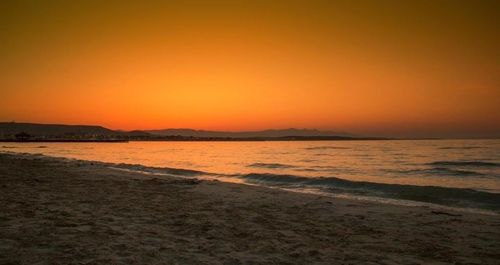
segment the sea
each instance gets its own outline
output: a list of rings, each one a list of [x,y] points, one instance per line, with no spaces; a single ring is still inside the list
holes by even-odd
[[[220,141],[153,141],[134,141],[126,143],[0,143],[0,152],[28,153],[82,160],[106,162],[108,166],[124,170],[139,171],[143,173],[187,178],[216,179],[220,181],[256,185],[289,190],[295,192],[313,193],[321,195],[412,206],[440,207],[500,214],[500,140],[382,140],[378,141]]]

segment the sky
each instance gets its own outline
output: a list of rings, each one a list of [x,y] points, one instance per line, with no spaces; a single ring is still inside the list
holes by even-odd
[[[0,121],[78,124],[94,124],[116,129],[190,128],[212,130],[256,130],[272,128],[313,128],[346,132],[362,135],[406,137],[500,137],[500,1],[462,0],[353,1],[258,1],[78,1],[7,1],[0,1]]]

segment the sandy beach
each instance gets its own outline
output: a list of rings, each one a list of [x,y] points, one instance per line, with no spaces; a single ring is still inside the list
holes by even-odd
[[[110,168],[107,164],[51,158],[33,155],[0,154],[0,264],[500,264],[500,217],[496,215],[478,214],[427,207],[409,207],[303,194],[268,188],[203,180],[185,179],[128,172]]]

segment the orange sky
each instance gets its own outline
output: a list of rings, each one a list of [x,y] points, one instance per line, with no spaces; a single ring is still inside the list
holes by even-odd
[[[213,1],[209,4],[205,1],[44,1],[1,1],[0,9],[0,121],[15,121],[80,124],[97,124],[116,129],[191,128],[221,130],[248,130],[291,127],[329,129],[360,134],[392,136],[467,137],[500,136],[500,102],[499,5],[497,1],[424,1]]]

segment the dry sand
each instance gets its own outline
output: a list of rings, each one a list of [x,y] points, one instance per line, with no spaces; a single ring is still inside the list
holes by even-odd
[[[119,171],[98,163],[65,160],[29,155],[0,154],[0,264],[500,264],[500,216],[438,210],[426,207],[411,207],[380,204],[296,193],[267,188],[210,181],[196,181]]]

